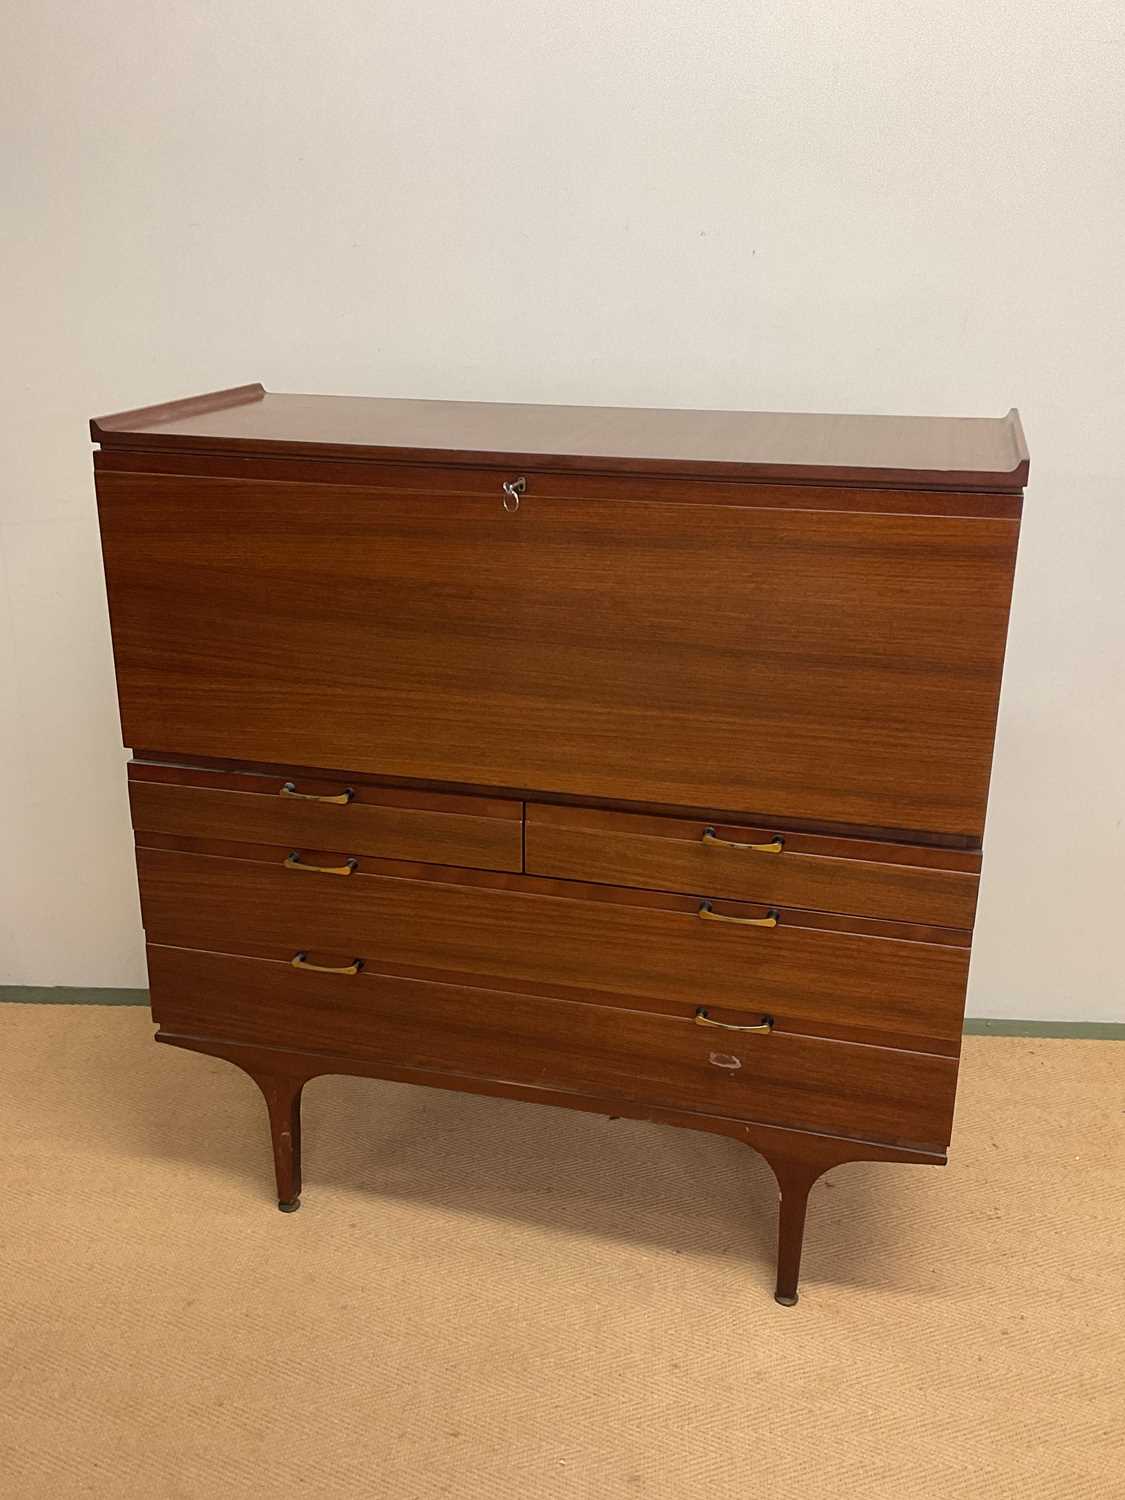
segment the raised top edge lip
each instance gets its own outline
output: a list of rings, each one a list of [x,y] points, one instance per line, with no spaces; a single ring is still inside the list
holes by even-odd
[[[194,396],[91,418],[90,429],[92,440],[97,442],[125,440],[129,436],[171,418],[201,414],[261,400],[268,394],[261,383],[255,382]]]
[[[91,440],[107,447],[181,449],[197,453],[223,453],[484,467],[507,465],[519,468],[636,473],[674,477],[708,477],[753,481],[816,481],[842,484],[1021,493],[1029,477],[1030,459],[1019,411],[1015,406],[997,418],[937,418],[933,420],[1004,423],[1013,463],[1010,469],[950,469],[744,459],[643,456],[613,454],[487,449],[323,441],[305,438],[284,439],[160,432],[160,424],[262,401],[270,394],[260,382],[254,382],[90,419]],[[409,398],[411,405],[506,406],[501,402],[450,402],[435,398]],[[670,408],[676,413],[715,416],[742,415],[740,409]],[[586,410],[577,403],[516,403],[558,410]],[[746,415],[815,417],[829,414],[759,412]],[[338,400],[407,398],[356,398],[319,394],[299,399]],[[626,412],[663,412],[663,407],[619,407]]]

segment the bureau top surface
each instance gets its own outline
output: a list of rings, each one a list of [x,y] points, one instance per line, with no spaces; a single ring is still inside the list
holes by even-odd
[[[1027,480],[1028,456],[1017,411],[995,418],[880,416],[535,405],[268,393],[257,383],[91,420],[91,434],[104,448],[154,448],[314,458],[323,457],[714,477],[728,479],[1019,491]]]

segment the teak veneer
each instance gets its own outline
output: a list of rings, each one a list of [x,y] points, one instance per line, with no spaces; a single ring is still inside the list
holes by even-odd
[[[299,1206],[301,1088],[312,1076],[337,1071],[649,1119],[733,1136],[767,1157],[781,1190],[776,1299],[795,1303],[808,1190],[826,1169],[854,1159],[943,1164],[949,1142],[994,734],[1027,457],[1019,419],[909,418],[520,406],[268,394],[254,384],[92,421],[99,512],[129,784],[157,1040],[230,1059],[256,1080],[267,1102],[281,1209]]]

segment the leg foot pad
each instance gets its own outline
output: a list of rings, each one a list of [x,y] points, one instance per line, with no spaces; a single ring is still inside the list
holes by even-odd
[[[780,1305],[790,1307],[797,1305],[800,1297],[796,1294],[786,1296],[781,1294],[775,1293],[774,1300]]]
[[[290,1213],[297,1211],[300,1206],[300,1198],[298,1197],[290,1201],[278,1201],[278,1208],[281,1212]]]

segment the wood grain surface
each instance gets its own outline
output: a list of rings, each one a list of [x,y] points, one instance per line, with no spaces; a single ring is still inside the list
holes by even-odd
[[[124,741],[139,754],[128,772],[158,1040],[229,1059],[255,1079],[267,1108],[280,1208],[300,1206],[302,1088],[322,1072],[345,1072],[646,1118],[732,1135],[765,1154],[779,1186],[777,1301],[796,1303],[808,1191],[827,1168],[851,1160],[942,1161],[949,1138],[1002,665],[1027,458],[1020,420],[612,409],[273,395],[255,383],[94,420],[95,471]]]
[[[832,912],[972,928],[979,877],[954,861],[974,861],[975,855],[926,851],[931,859],[945,859],[952,869],[918,862],[918,851],[906,846],[841,841],[793,834],[776,828],[733,826],[532,804],[527,807],[525,845],[528,874],[677,891],[695,891],[774,905],[808,907]],[[710,845],[702,840],[708,830],[724,842]],[[779,838],[780,853],[768,848]]]
[[[414,981],[371,973],[343,976],[298,971],[287,964],[172,948],[149,947],[155,1018],[166,1031],[321,1052],[347,1051],[355,1057],[567,1091],[600,1093],[631,1102],[835,1133],[926,1150],[942,1150],[948,1141],[957,1068],[955,1060],[918,1053],[777,1034],[726,1032],[701,1028],[686,1018]]]
[[[361,458],[200,451],[195,449],[110,447],[94,451],[94,467],[97,474],[116,472],[346,485],[430,495],[496,495],[504,482],[520,474],[527,479],[527,493],[540,500],[581,497],[686,505],[703,504],[772,509],[843,510],[852,513],[928,515],[1020,519],[1023,491],[907,488],[887,485],[728,479],[714,477],[552,470],[526,465],[522,467],[394,462],[374,457]]]
[[[447,879],[411,879],[357,872],[346,878],[286,869],[282,850],[273,864],[141,847],[137,852],[143,919],[149,941],[165,945],[289,959],[304,950],[320,963],[341,963],[358,957],[380,973],[422,969],[488,979],[597,993],[609,1004],[642,1006],[655,997],[690,1015],[701,1004],[736,1013],[772,1014],[779,1028],[832,1036],[838,1028],[925,1049],[930,1039],[955,1046],[960,1034],[969,956],[967,948],[885,938],[781,922],[775,929],[701,921],[696,900],[664,897],[665,905],[643,905],[602,888],[596,899],[523,890],[515,876],[501,889]],[[714,907],[726,915],[759,915],[761,909],[724,901]]]
[[[423,498],[346,488],[103,473],[98,480],[103,542],[125,742],[195,754],[314,766],[346,763],[378,774],[660,804],[718,807],[822,822],[909,829],[979,838],[983,825],[1017,530],[1013,521],[532,500],[509,516],[499,498]]]
[[[1017,412],[998,418],[881,416],[536,405],[272,394],[255,385],[92,420],[91,437],[102,444],[269,453],[377,456],[393,460],[428,460],[677,474],[712,473],[743,478],[809,479],[1018,490],[1027,479],[1027,453]]]
[[[344,782],[328,783],[296,774],[286,779],[138,767],[130,769],[130,799],[134,829],[151,832],[348,850],[395,859],[428,861],[483,869],[517,871],[522,869],[522,806],[518,803],[481,800],[477,808],[471,799],[409,792],[389,792]],[[280,796],[286,785],[308,797],[352,794],[345,805]],[[164,771],[159,780],[152,774],[153,769]]]

